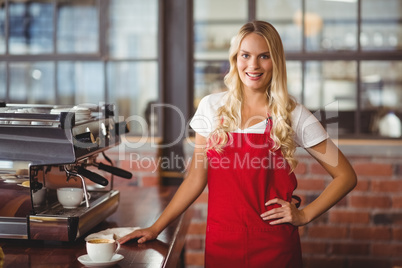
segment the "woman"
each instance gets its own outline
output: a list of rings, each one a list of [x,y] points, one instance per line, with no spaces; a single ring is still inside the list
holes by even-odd
[[[302,267],[302,262],[298,226],[305,225],[329,209],[356,186],[356,176],[348,161],[328,137],[326,132],[310,112],[290,98],[287,92],[285,59],[281,39],[273,26],[266,22],[256,21],[244,25],[232,43],[229,55],[230,71],[225,77],[225,83],[228,88],[227,92],[212,94],[203,98],[195,115],[190,124],[196,132],[195,141],[196,145],[188,174],[170,203],[160,217],[151,227],[136,231],[121,239],[121,244],[133,238],[138,238],[139,244],[155,238],[166,226],[187,209],[200,194],[208,183],[209,193],[205,261],[206,267]],[[297,184],[293,171],[297,163],[294,154],[296,146],[303,146],[328,172],[334,179],[316,200],[299,210],[292,200],[292,194]]]

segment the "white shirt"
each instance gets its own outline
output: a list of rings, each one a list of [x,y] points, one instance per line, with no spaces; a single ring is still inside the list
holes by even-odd
[[[304,148],[309,148],[325,140],[329,137],[326,131],[314,115],[301,104],[297,104],[296,108],[292,111],[291,118],[291,124],[295,134],[294,138],[297,145]],[[218,109],[225,104],[227,92],[221,92],[205,96],[200,102],[198,108],[194,116],[191,120],[190,125],[193,130],[206,138],[216,127],[216,114]],[[233,132],[240,133],[252,133],[263,134],[266,127],[266,120],[262,120],[262,121],[246,129],[238,129]]]

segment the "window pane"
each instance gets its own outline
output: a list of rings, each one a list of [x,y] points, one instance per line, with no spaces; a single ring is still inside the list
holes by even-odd
[[[361,64],[361,101],[363,111],[373,124],[368,128],[362,130],[363,133],[371,132],[389,137],[401,137],[402,101],[402,78],[400,74],[402,73],[402,61],[363,61]]]
[[[205,96],[209,94],[224,91],[227,89],[223,81],[224,76],[225,76],[229,69],[229,62],[216,63],[200,62],[195,63],[195,74],[194,79],[195,83],[194,90],[194,106],[198,108],[199,101]]]
[[[389,0],[385,1],[371,0],[362,1],[362,31],[360,37],[361,46],[363,50],[402,50],[402,29],[401,25],[402,15],[402,1],[398,0]]]
[[[221,0],[217,1],[213,0],[194,0],[194,35],[195,59],[214,59],[227,60],[230,41],[236,34],[242,25],[247,22],[247,14],[248,6],[246,0]]]
[[[339,124],[338,135],[354,133],[354,114],[357,107],[356,95],[357,89],[356,85],[357,75],[357,63],[353,61],[331,61],[315,62],[316,61],[306,62],[304,96],[305,106],[312,111],[315,111],[321,109],[329,110],[338,109],[334,112],[339,115]]]
[[[110,17],[109,24],[108,40],[110,57],[118,58],[157,58],[158,20],[158,0],[149,0],[145,1],[139,0],[114,0],[110,1],[109,16]]]
[[[9,64],[10,72],[10,83],[9,102],[14,103],[44,104],[55,104],[54,83],[54,64],[51,62],[13,62]]]
[[[146,125],[142,125],[138,117],[143,118],[147,118],[146,110],[152,102],[157,102],[158,98],[158,70],[158,66],[156,62],[110,62],[107,69],[109,102],[115,104],[117,109],[116,115],[122,116],[130,122],[130,127],[131,133],[140,135],[147,130],[142,129],[151,125],[145,119]],[[153,123],[157,125],[156,119]],[[156,128],[154,134],[158,133]]]
[[[286,62],[287,72],[287,80],[288,90],[289,94],[296,98],[297,101],[301,103],[302,99],[302,66],[301,62],[295,61],[288,61]]]
[[[53,52],[53,9],[52,0],[46,1],[34,1],[22,2],[18,1],[10,2],[9,7],[9,12],[10,16],[9,21],[9,52],[12,54],[32,54],[49,53]]]
[[[304,98],[306,107],[312,110],[316,110],[326,106],[327,105],[337,101],[339,106],[339,110],[354,110],[357,108],[356,97],[356,76],[357,78],[356,69],[357,71],[356,62],[352,61],[331,61],[315,62],[311,61],[306,63],[305,86]]]
[[[60,104],[73,105],[88,103],[98,105],[105,102],[104,83],[103,62],[59,62],[58,67],[58,96]]]
[[[358,1],[333,1],[311,0],[306,0],[305,27],[306,49],[312,51],[341,50],[357,50],[357,5]],[[297,16],[297,20],[301,25],[301,16]]]
[[[5,43],[5,18],[6,20],[5,11],[5,5],[0,5],[0,54],[4,54],[6,50]]]
[[[73,1],[64,1],[58,5],[57,51],[61,53],[97,53],[99,49],[98,43],[99,41],[99,15],[95,0],[90,0],[82,1],[77,0]]]
[[[301,5],[301,1],[287,0],[257,0],[257,19],[267,21],[274,25],[280,35],[282,39],[285,50],[290,51],[300,51],[302,46],[302,29],[301,25],[296,23],[297,22],[296,18],[300,15]]]

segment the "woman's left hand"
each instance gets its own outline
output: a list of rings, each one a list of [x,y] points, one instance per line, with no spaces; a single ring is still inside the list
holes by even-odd
[[[274,225],[285,223],[289,223],[295,226],[299,226],[303,225],[307,223],[303,210],[298,209],[295,204],[283,200],[278,198],[274,198],[265,203],[266,207],[267,206],[275,204],[279,204],[281,207],[274,208],[269,210],[265,212],[260,215],[263,220],[274,220],[269,224]]]

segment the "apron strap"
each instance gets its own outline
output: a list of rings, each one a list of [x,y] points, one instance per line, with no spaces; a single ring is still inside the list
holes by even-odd
[[[272,121],[272,117],[270,116],[268,116],[266,120],[266,127],[264,133],[264,134],[268,134],[269,135],[272,129],[273,122]]]

